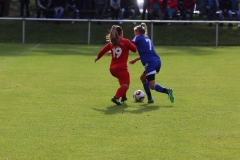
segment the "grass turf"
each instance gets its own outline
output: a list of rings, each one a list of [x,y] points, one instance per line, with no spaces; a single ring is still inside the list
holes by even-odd
[[[132,94],[136,89],[142,89],[139,77],[143,70],[140,63],[128,66],[131,76],[131,84],[127,95],[129,100],[121,106],[115,106],[110,100],[118,87],[117,80],[111,76],[108,70],[111,57],[105,56],[95,64],[94,59],[101,46],[28,44],[24,45],[18,44],[0,44],[0,141],[0,159],[239,159],[240,140],[239,133],[240,117],[239,102],[239,66],[239,47],[155,47],[162,60],[162,70],[156,77],[156,82],[174,89],[175,103],[171,104],[166,95],[152,92],[155,103],[150,105],[143,103],[133,103]],[[134,58],[138,55],[131,54],[130,59]]]

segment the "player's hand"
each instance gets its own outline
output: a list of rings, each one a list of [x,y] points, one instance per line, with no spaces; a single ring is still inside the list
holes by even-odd
[[[98,57],[95,57],[95,64],[98,60]]]
[[[112,51],[109,51],[108,54],[108,56],[111,56],[112,55]]]
[[[136,63],[136,60],[133,60],[129,61],[129,64],[133,64]]]

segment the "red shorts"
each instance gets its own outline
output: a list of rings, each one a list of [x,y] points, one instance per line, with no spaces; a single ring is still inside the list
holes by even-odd
[[[126,69],[116,69],[110,68],[110,73],[111,71],[112,76],[116,77],[118,80],[120,85],[124,84],[128,84],[129,86],[130,82],[130,75],[128,70]]]

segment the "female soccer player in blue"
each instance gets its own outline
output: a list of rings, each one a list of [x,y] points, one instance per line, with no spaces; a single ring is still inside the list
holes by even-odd
[[[134,33],[135,37],[132,41],[137,47],[140,57],[130,61],[130,64],[133,64],[139,60],[142,62],[143,66],[145,66],[145,70],[141,76],[140,78],[143,84],[144,89],[148,97],[148,103],[154,103],[154,101],[151,95],[151,93],[150,88],[159,92],[168,94],[169,99],[173,104],[174,100],[173,91],[171,88],[165,88],[160,85],[155,83],[155,74],[157,74],[160,70],[161,66],[161,62],[160,58],[155,51],[151,40],[148,38],[147,33],[147,27],[145,23],[142,23],[142,24],[135,27],[134,29]]]

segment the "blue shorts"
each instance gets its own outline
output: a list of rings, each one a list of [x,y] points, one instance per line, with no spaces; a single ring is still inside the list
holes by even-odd
[[[161,66],[161,61],[152,61],[150,62],[145,64],[145,69],[144,74],[145,72],[146,76],[159,73]]]

